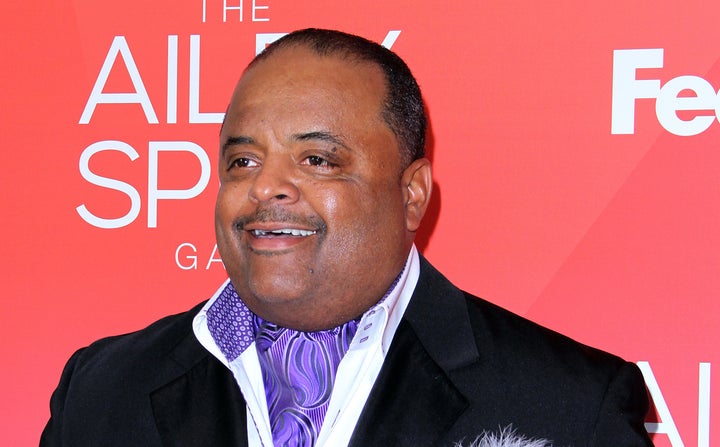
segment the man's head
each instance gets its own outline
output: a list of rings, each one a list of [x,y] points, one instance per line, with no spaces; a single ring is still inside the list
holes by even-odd
[[[290,328],[309,331],[333,327],[360,315],[378,301],[402,269],[429,198],[432,183],[429,164],[423,155],[425,119],[418,87],[404,63],[392,53],[364,39],[333,31],[306,30],[291,34],[272,45],[249,65],[234,91],[220,136],[219,172],[221,184],[216,207],[216,231],[219,250],[233,284],[250,309],[265,319]]]

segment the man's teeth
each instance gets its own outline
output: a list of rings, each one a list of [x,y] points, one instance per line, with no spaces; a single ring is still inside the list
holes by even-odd
[[[270,231],[262,230],[251,230],[254,236],[279,235],[305,236],[315,235],[316,231],[303,230],[299,229],[279,229]]]

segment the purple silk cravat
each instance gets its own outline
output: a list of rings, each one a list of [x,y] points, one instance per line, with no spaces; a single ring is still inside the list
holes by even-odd
[[[275,447],[312,447],[316,441],[328,407],[338,365],[346,352],[357,329],[359,321],[353,320],[337,328],[324,331],[306,333],[283,328],[255,316],[256,341],[263,377],[273,439]]]

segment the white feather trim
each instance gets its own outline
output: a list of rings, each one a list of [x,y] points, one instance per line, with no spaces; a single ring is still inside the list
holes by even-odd
[[[543,439],[537,439],[527,438],[516,433],[509,425],[498,433],[494,433],[485,431],[467,446],[463,446],[462,442],[455,443],[455,447],[552,447],[550,441]]]

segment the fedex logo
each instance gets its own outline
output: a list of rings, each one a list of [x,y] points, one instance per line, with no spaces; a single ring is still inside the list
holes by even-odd
[[[706,80],[698,76],[686,75],[674,78],[661,85],[661,81],[656,79],[637,79],[637,69],[663,68],[664,49],[630,49],[630,50],[614,50],[612,97],[612,134],[634,134],[635,120],[635,100],[640,99],[655,99],[656,116],[661,126],[672,134],[680,136],[691,136],[699,134],[708,129],[716,118],[720,120],[720,99],[714,87]],[[689,111],[681,119],[678,115],[678,111]]]

